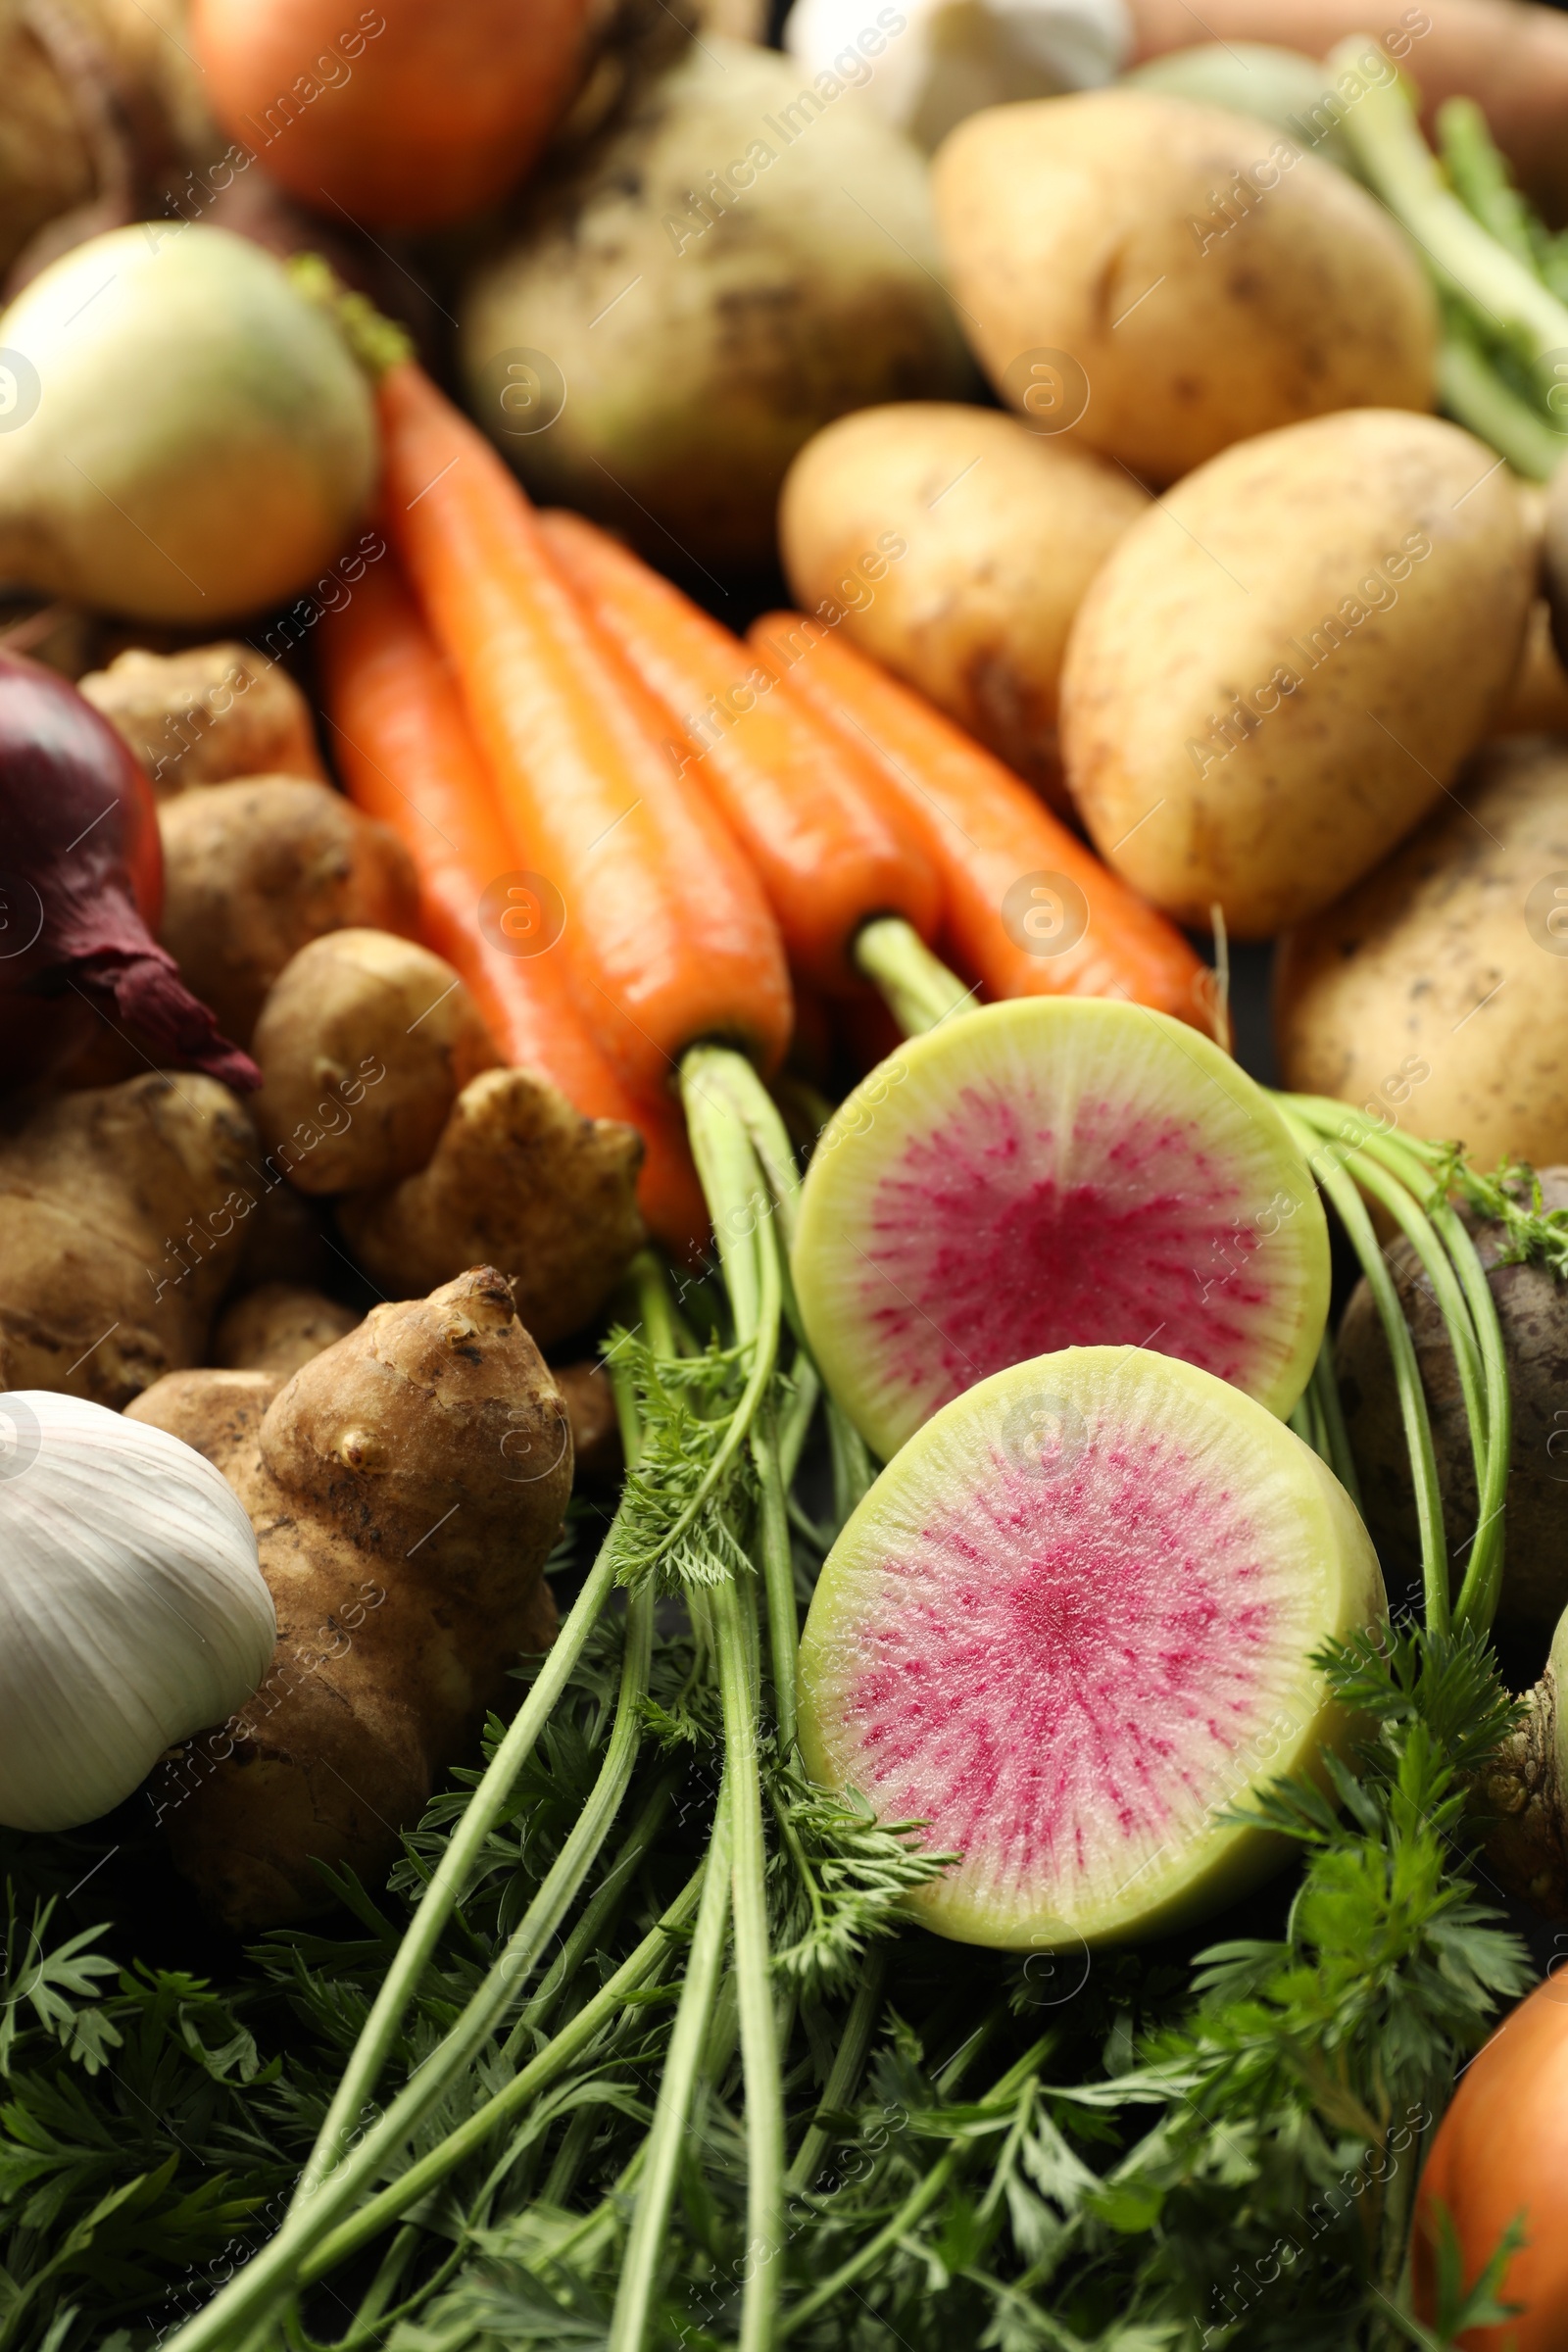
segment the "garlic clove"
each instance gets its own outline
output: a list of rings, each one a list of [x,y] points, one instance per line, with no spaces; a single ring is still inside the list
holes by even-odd
[[[166,1747],[229,1717],[251,1696],[269,1670],[276,1638],[275,1611],[259,1564],[255,1532],[236,1495],[213,1463],[177,1439],[83,1399],[44,1391],[0,1393],[0,1825],[34,1831],[61,1831],[97,1818],[132,1792]]]
[[[1133,27],[1126,0],[905,0],[873,12],[867,0],[796,0],[784,26],[785,47],[824,97],[854,87],[880,115],[930,152],[966,116],[991,105],[1101,86],[1114,78],[1131,49]],[[835,86],[830,93],[818,78],[828,75]]]

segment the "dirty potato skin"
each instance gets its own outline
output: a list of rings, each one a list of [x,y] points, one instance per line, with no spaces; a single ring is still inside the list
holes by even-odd
[[[1568,1288],[1548,1268],[1529,1263],[1499,1264],[1502,1238],[1497,1228],[1466,1216],[1496,1305],[1503,1338],[1513,1414],[1507,1495],[1507,1541],[1497,1624],[1504,1629],[1532,1629],[1542,1648],[1568,1602],[1568,1425],[1556,1417],[1568,1389]],[[1419,1580],[1420,1552],[1408,1451],[1391,1359],[1377,1304],[1363,1277],[1348,1300],[1338,1336],[1336,1361],[1348,1429],[1360,1481],[1362,1515],[1388,1572]],[[1455,1595],[1476,1525],[1478,1502],[1468,1418],[1447,1327],[1409,1243],[1397,1239],[1384,1251],[1411,1330],[1433,1430]],[[1568,1209],[1568,1166],[1539,1170],[1544,1208]]]
[[[1555,877],[1568,878],[1568,746],[1552,738],[1522,738],[1489,745],[1419,832],[1342,902],[1282,940],[1275,974],[1275,1031],[1284,1083],[1294,1090],[1336,1097],[1359,1107],[1388,1105],[1405,1129],[1435,1139],[1459,1141],[1483,1168],[1518,1155],[1540,1168],[1568,1160],[1568,930]]]
[[[340,1229],[357,1261],[381,1285],[422,1290],[450,1277],[455,1267],[482,1260],[498,1265],[514,1284],[518,1313],[542,1346],[549,1346],[587,1324],[609,1297],[646,1236],[634,1191],[643,1149],[635,1129],[615,1121],[584,1118],[556,1087],[525,1069],[493,1069],[474,1079],[457,1100],[428,1166],[386,1191],[346,1197],[336,1204]]]
[[[502,1059],[473,1000],[452,965],[425,948],[390,932],[359,927],[330,932],[305,946],[286,965],[269,994],[253,1034],[254,1053],[265,1081],[251,1107],[265,1145],[295,1185],[311,1195],[330,1195],[388,1185],[425,1166],[435,1149],[453,1103],[469,1080]],[[307,1152],[298,1149],[304,1133],[314,1128],[319,1135]]]
[[[1183,923],[1205,927],[1217,902],[1234,935],[1260,939],[1314,914],[1361,878],[1436,803],[1503,702],[1518,668],[1533,591],[1534,546],[1521,505],[1491,451],[1450,423],[1394,411],[1359,410],[1297,424],[1233,448],[1183,481],[1124,534],[1090,586],[1073,626],[1062,679],[1061,733],[1068,782],[1095,845],[1137,890]]]
[[[226,1034],[248,1045],[267,995],[290,958],[309,941],[336,929],[362,925],[410,935],[417,928],[417,886],[411,858],[396,835],[322,783],[272,775],[183,792],[159,809],[167,887],[160,935],[194,993],[212,1006]]]
[[[65,1392],[119,1410],[172,1369],[202,1362],[218,1301],[240,1262],[259,1149],[254,1129],[234,1094],[211,1077],[151,1072],[116,1086],[39,1100],[18,1099],[0,1116],[0,1327],[10,1386]]]
[[[1031,376],[1013,365],[1032,352],[1067,354],[1072,384],[1073,438],[1118,459],[1151,484],[1167,484],[1239,439],[1355,405],[1430,410],[1436,403],[1437,308],[1406,239],[1361,187],[1266,125],[1209,106],[1125,88],[1005,105],[971,115],[949,135],[932,167],[938,226],[959,314],[985,370],[1004,399],[1021,408]],[[1217,204],[1240,172],[1264,183],[1246,211]]]
[[[497,1271],[476,1267],[426,1298],[376,1307],[360,1327],[282,1383],[274,1373],[207,1371],[172,1375],[137,1401],[133,1417],[178,1435],[219,1465],[252,1517],[280,1630],[271,1672],[255,1697],[221,1730],[197,1737],[165,1771],[155,1799],[176,1864],[226,1925],[243,1933],[299,1919],[331,1903],[316,1863],[351,1868],[375,1885],[445,1767],[474,1754],[485,1714],[515,1699],[513,1664],[549,1644],[557,1618],[541,1572],[564,1516],[572,1477],[571,1435],[562,1399]]]
[[[780,505],[780,548],[796,603],[807,612],[837,608],[845,634],[865,653],[918,690],[1067,813],[1057,742],[1058,681],[1069,628],[1079,601],[1110,548],[1150,503],[1138,484],[1065,436],[1046,436],[996,413],[950,403],[907,403],[859,411],[829,425],[804,448],[787,475]]]

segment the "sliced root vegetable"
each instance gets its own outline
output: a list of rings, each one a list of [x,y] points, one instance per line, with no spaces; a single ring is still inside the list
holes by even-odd
[[[953,1402],[910,1442],[856,1511],[824,1564],[801,1651],[801,1740],[808,1772],[824,1787],[858,1789],[886,1821],[921,1821],[926,1845],[960,1857],[947,1873],[907,1898],[913,1915],[940,1935],[1000,1947],[1057,1949],[1164,1932],[1245,1890],[1282,1858],[1281,1841],[1223,1817],[1272,1778],[1314,1770],[1349,1729],[1309,1659],[1324,1641],[1381,1619],[1386,1608],[1375,1553],[1347,1494],[1319,1458],[1256,1401],[1205,1372],[1139,1348],[1074,1348],[1001,1372]]]
[[[876,1451],[890,1457],[937,1408],[1002,1367],[1068,1346],[1121,1344],[1182,1358],[1243,1389],[1283,1417],[1303,1392],[1326,1323],[1330,1277],[1327,1226],[1311,1176],[1271,1101],[1221,1050],[1175,1018],[1113,1001],[1035,1000],[987,1006],[906,1043],[846,1099],[820,1140],[805,1185],[794,1276],[808,1337],[830,1390]]]

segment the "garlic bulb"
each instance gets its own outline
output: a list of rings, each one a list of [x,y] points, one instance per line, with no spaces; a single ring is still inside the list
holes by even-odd
[[[27,1830],[63,1830],[95,1819],[132,1792],[165,1747],[229,1716],[249,1698],[268,1672],[276,1637],[274,1606],[259,1567],[256,1535],[237,1497],[218,1469],[180,1440],[82,1399],[49,1391],[0,1393],[0,1824]]]
[[[818,98],[837,97],[847,86],[862,89],[864,101],[930,152],[966,116],[990,105],[1104,85],[1116,75],[1132,46],[1132,23],[1126,0],[901,0],[878,11],[869,0],[795,0],[784,28],[785,47],[812,79]]]

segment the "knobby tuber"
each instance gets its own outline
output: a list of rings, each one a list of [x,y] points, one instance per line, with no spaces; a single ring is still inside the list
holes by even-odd
[[[319,1143],[289,1170],[300,1191],[326,1196],[392,1184],[427,1165],[453,1104],[467,1081],[502,1058],[466,988],[445,960],[412,941],[383,930],[356,928],[332,931],[301,948],[272,986],[257,1023],[253,1045],[264,1081],[254,1111],[269,1152],[287,1152],[305,1122],[330,1122]],[[335,1103],[353,1109],[350,1118],[334,1116]]]
[[[225,1369],[273,1373],[286,1381],[298,1368],[353,1330],[362,1319],[355,1310],[312,1288],[270,1281],[241,1295],[226,1307],[215,1330],[211,1353],[215,1366]]]
[[[270,986],[298,950],[323,933],[358,925],[412,934],[417,923],[417,888],[409,855],[391,831],[320,783],[272,774],[182,793],[159,809],[165,863],[165,904],[160,935],[195,993],[214,1008],[228,1034],[248,1043]]]
[[[552,1640],[556,1610],[542,1572],[563,1519],[573,1474],[570,1431],[563,1400],[498,1272],[478,1266],[424,1298],[374,1308],[362,1325],[283,1382],[267,1372],[205,1371],[174,1374],[137,1401],[133,1416],[176,1434],[222,1469],[257,1527],[262,1568],[277,1606],[279,1637],[271,1671],[255,1698],[223,1727],[196,1738],[167,1766],[156,1798],[175,1862],[228,1926],[246,1931],[300,1918],[330,1905],[332,1888],[318,1865],[351,1869],[375,1884],[447,1765],[474,1757],[484,1717],[517,1695],[509,1669]]]
[[[210,1077],[150,1073],[119,1086],[10,1105],[0,1120],[0,1330],[11,1387],[60,1390],[119,1409],[166,1373],[202,1362],[217,1303],[238,1263],[249,1206],[260,1187],[251,1165],[259,1156],[255,1131],[232,1093]]]
[[[322,780],[323,772],[308,703],[287,672],[264,654],[238,642],[223,642],[164,656],[137,648],[121,653],[107,667],[82,677],[78,690],[122,734],[162,801],[195,786],[276,773]]]
[[[338,1224],[354,1255],[378,1285],[422,1289],[449,1278],[458,1266],[483,1259],[499,1264],[514,1282],[519,1314],[541,1345],[551,1345],[587,1325],[608,1298],[646,1235],[634,1193],[643,1148],[635,1130],[616,1121],[584,1119],[560,1091],[529,1070],[506,1068],[486,1071],[466,1085],[452,1109],[430,1161],[421,1171],[379,1193],[348,1195],[337,1205]]]

